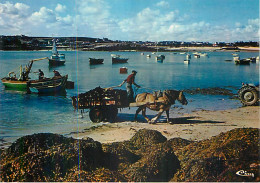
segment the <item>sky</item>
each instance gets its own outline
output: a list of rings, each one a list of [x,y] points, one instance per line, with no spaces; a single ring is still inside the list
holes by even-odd
[[[113,40],[134,41],[191,41],[216,42],[255,41],[259,41],[259,0],[7,0],[0,0],[0,35],[17,35],[55,37],[68,37],[73,36],[83,37],[106,38]]]

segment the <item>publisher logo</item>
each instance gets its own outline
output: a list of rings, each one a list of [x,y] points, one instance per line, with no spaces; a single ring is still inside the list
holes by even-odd
[[[250,173],[244,170],[240,170],[236,172],[237,175],[242,176],[250,177],[254,177],[254,173]]]

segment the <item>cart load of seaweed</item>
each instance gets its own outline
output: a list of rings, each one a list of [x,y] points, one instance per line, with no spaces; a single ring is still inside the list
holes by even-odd
[[[126,90],[114,89],[107,89],[99,87],[95,87],[97,88],[88,91],[84,93],[82,93],[77,96],[73,96],[72,99],[72,104],[75,109],[87,109],[98,106],[106,106],[111,105],[116,107],[119,108],[125,107],[129,105],[127,98],[127,94]]]

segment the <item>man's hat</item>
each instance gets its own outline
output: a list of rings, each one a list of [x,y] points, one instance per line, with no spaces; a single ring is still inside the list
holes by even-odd
[[[137,71],[133,70],[132,71],[133,73],[137,73]]]

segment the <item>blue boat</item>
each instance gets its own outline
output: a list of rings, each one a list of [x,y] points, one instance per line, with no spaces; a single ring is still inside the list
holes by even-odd
[[[64,75],[66,76],[60,76],[56,77],[56,76],[52,78],[46,78],[42,80],[37,82],[38,83],[33,83],[33,85],[31,86],[29,85],[31,91],[35,91],[39,93],[40,94],[44,94],[57,93],[64,92],[66,87],[68,76],[69,75]]]

